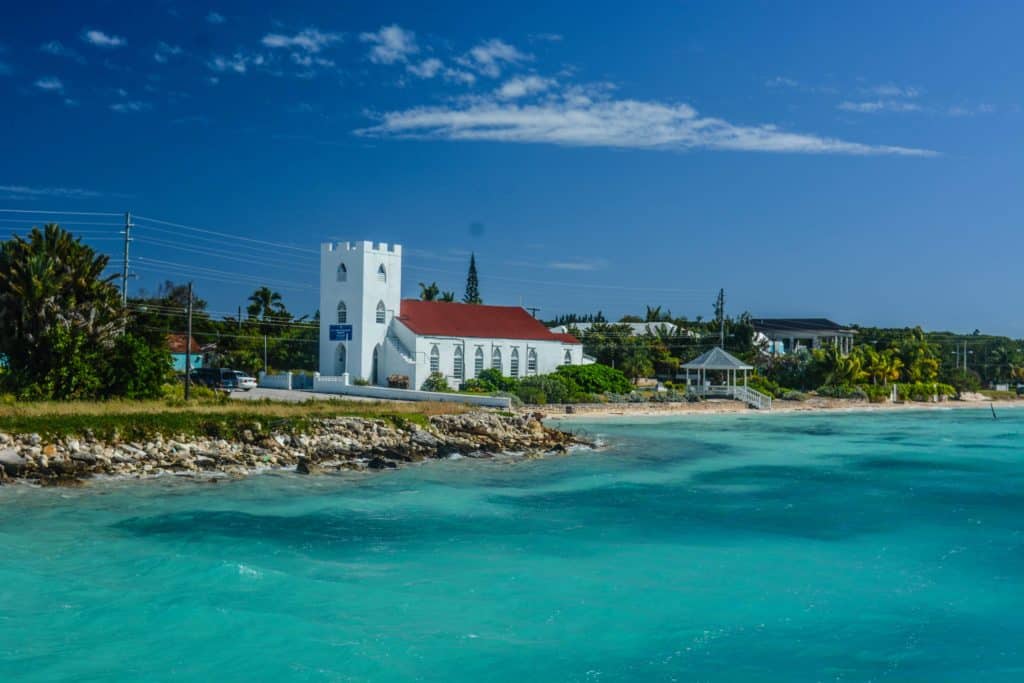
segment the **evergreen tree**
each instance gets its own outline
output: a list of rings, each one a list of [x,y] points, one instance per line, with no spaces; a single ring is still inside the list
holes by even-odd
[[[471,258],[469,268],[466,284],[465,294],[463,298],[463,302],[469,304],[482,304],[482,300],[479,293],[479,284],[475,261],[475,254],[471,254]]]

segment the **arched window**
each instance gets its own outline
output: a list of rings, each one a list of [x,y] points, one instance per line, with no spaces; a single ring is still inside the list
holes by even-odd
[[[377,304],[376,311],[376,323],[381,324],[385,323],[386,311],[385,306],[382,301]]]
[[[519,353],[517,348],[513,348],[511,353],[510,362],[510,376],[514,378],[519,378]]]
[[[337,270],[337,282],[347,282],[347,269],[344,263],[339,263]]]
[[[572,365],[572,358],[571,351],[567,349],[565,352],[564,356],[564,360],[563,364],[566,365]]]
[[[430,373],[440,373],[440,354],[438,346],[436,344],[432,346],[430,354]]]
[[[454,357],[454,375],[456,379],[460,380],[464,379],[464,363],[463,350],[461,346],[455,348]]]
[[[387,281],[387,275],[385,267],[382,263],[377,270],[377,277],[378,281],[385,282]]]
[[[502,358],[501,349],[498,347],[494,347],[492,351],[491,366],[492,369],[502,370]]]
[[[336,369],[335,374],[340,376],[347,371],[347,351],[344,344],[340,344],[338,347],[336,362]]]
[[[537,375],[537,355],[535,349],[529,349],[527,356],[527,375]]]
[[[478,346],[476,349],[474,359],[474,376],[476,377],[480,375],[484,368],[484,353],[483,348]]]
[[[338,324],[343,324],[347,323],[347,306],[343,301],[339,301],[337,308],[337,320]]]

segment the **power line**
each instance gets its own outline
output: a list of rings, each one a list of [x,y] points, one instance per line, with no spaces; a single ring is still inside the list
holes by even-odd
[[[142,229],[144,233],[152,230],[161,233],[181,238],[181,233],[178,231],[169,230],[148,225],[136,223],[136,230]],[[232,251],[245,250],[255,251],[262,256],[267,253],[265,247],[252,246],[242,244],[231,246]],[[195,240],[214,243],[221,247],[224,247],[224,240],[219,238],[204,237],[197,235],[189,236],[189,240]],[[318,260],[315,256],[307,255],[289,255],[288,259],[306,259],[311,264]]]
[[[76,215],[99,216],[108,216],[121,217],[120,213],[94,212],[66,211],[34,210],[16,209],[0,209],[0,212],[7,213],[32,214],[63,215]]]
[[[272,247],[290,249],[305,253],[318,254],[316,250],[309,249],[286,244],[254,239],[217,231],[180,224],[142,216],[140,215],[138,219],[169,226],[194,231],[201,233],[211,234],[232,239],[262,244]]]

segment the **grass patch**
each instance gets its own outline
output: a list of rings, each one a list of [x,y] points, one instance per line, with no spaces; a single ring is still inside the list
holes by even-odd
[[[1018,398],[1014,391],[1000,391],[983,389],[978,392],[993,400],[1014,400]]]
[[[0,406],[0,432],[16,434],[37,433],[47,438],[92,435],[103,440],[119,439],[126,441],[146,440],[158,435],[206,436],[236,440],[246,429],[258,436],[274,431],[299,433],[307,429],[312,419],[336,417],[356,417],[385,420],[400,427],[416,424],[426,426],[431,415],[466,412],[467,407],[459,404],[439,403],[358,402],[345,400],[313,401],[298,404],[266,401],[213,401],[181,405],[175,402],[151,401],[63,402],[15,403]]]

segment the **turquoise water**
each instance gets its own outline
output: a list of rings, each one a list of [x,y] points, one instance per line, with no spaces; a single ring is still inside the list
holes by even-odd
[[[168,480],[59,491],[0,486],[0,681],[882,681],[1021,681],[1024,674],[1024,412],[1002,411],[1001,420],[974,410],[919,413],[715,416],[573,424],[610,442],[603,452],[540,460],[453,460],[373,476],[315,477],[268,475],[217,485]]]

